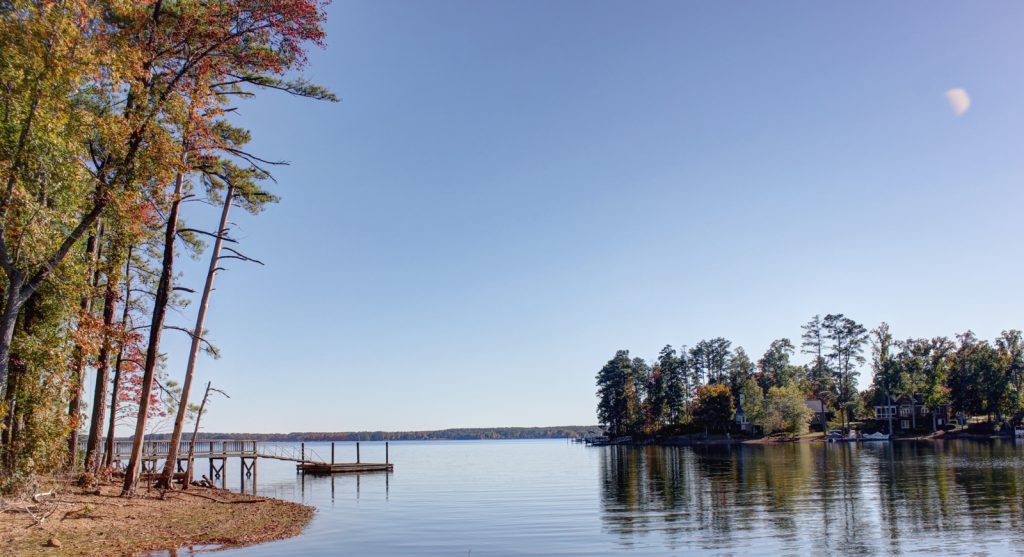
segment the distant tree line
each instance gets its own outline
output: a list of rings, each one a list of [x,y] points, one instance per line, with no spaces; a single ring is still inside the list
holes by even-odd
[[[199,439],[241,439],[274,442],[362,441],[423,440],[484,440],[507,439],[559,439],[572,438],[599,433],[601,429],[598,425],[586,426],[568,426],[475,428],[459,428],[423,431],[399,431],[321,432],[261,433],[201,433]],[[167,435],[155,434],[150,439],[167,439]]]
[[[773,341],[755,363],[741,346],[734,349],[730,340],[720,337],[702,340],[691,347],[666,345],[652,361],[630,356],[629,350],[619,350],[597,373],[598,421],[615,435],[652,434],[693,431],[726,431],[735,418],[739,401],[746,419],[768,433],[805,431],[812,413],[804,400],[818,399],[834,424],[848,429],[850,421],[874,417],[872,407],[906,396],[931,408],[948,405],[953,412],[971,416],[983,415],[995,423],[1019,416],[1024,410],[1024,346],[1020,330],[1005,331],[992,343],[979,339],[970,331],[955,336],[955,340],[945,337],[895,340],[886,322],[871,331],[843,314],[816,315],[803,325],[799,348],[806,361],[794,362],[798,347],[787,337]],[[863,392],[858,391],[858,380],[870,349],[872,385]]]

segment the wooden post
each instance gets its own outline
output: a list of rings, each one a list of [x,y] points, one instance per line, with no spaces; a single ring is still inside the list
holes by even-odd
[[[333,441],[331,444],[331,464],[333,465],[335,462],[335,444]]]
[[[306,462],[305,461],[304,450],[304,442],[302,442],[300,446],[301,446],[301,453],[300,458],[302,463]]]
[[[356,454],[357,458],[355,462],[360,463],[360,443],[356,441]]]
[[[385,464],[389,463],[389,448],[387,440],[385,443]]]

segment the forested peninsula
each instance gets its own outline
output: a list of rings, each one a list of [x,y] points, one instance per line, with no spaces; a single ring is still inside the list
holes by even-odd
[[[801,435],[813,427],[823,432],[833,428],[910,437],[960,431],[967,433],[1010,435],[1013,427],[1024,421],[1024,333],[1008,328],[991,341],[979,338],[970,330],[951,336],[901,338],[884,322],[871,330],[842,313],[816,315],[800,327],[803,331],[798,345],[786,337],[773,340],[760,358],[754,359],[742,348],[722,337],[701,340],[691,347],[666,345],[653,360],[630,356],[629,350],[620,350],[597,372],[598,418],[612,436],[666,437],[684,435],[722,436]],[[859,390],[859,379],[864,372],[872,374],[868,388]]]

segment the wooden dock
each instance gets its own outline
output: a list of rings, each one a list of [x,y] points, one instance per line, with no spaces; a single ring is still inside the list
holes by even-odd
[[[183,478],[187,469],[189,450],[193,451],[193,459],[209,459],[209,480],[226,480],[225,468],[228,458],[240,458],[242,479],[256,477],[256,463],[259,458],[274,459],[295,462],[297,471],[304,474],[319,475],[378,472],[393,472],[394,466],[389,459],[389,443],[384,443],[385,463],[370,463],[361,461],[360,442],[355,443],[356,462],[335,462],[335,443],[331,443],[330,461],[307,448],[303,442],[298,448],[263,443],[253,440],[196,440],[194,445],[189,441],[182,440],[178,446],[175,478]],[[144,475],[155,476],[158,471],[158,461],[167,460],[171,442],[163,440],[146,440],[142,448],[141,471]],[[122,467],[130,454],[132,446],[131,440],[120,440],[114,442],[112,460],[116,466]],[[83,441],[81,449],[83,453],[85,449]]]
[[[389,472],[393,471],[393,464],[389,463],[331,463],[310,462],[297,465],[297,469],[302,472],[313,475],[327,475],[349,473],[380,472]]]
[[[304,474],[317,475],[328,475],[352,473],[381,472],[392,472],[394,467],[389,458],[389,444],[385,441],[385,463],[365,463],[361,461],[360,442],[355,442],[356,456],[356,462],[340,463],[335,461],[335,443],[331,442],[331,457],[330,462],[306,459],[307,452],[304,443],[300,445],[300,460],[296,467],[297,471]]]

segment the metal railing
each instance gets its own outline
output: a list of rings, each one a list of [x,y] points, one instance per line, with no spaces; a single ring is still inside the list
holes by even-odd
[[[297,448],[293,445],[283,445],[272,443],[267,443],[258,448],[260,457],[299,462],[311,462],[320,463],[327,462],[316,451],[309,447],[302,446]]]

